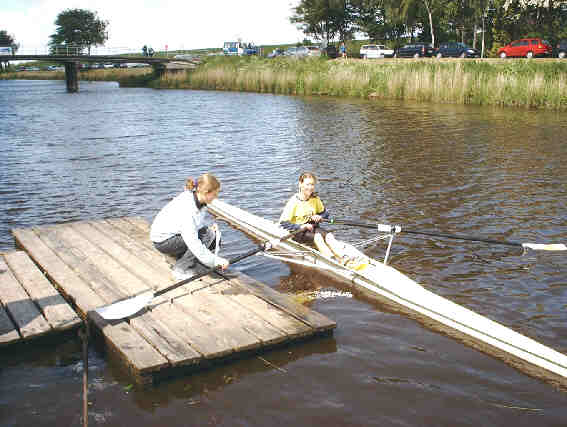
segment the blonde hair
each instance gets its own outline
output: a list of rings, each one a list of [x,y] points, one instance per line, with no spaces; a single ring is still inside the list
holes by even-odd
[[[185,185],[185,189],[191,191],[195,190],[201,193],[207,193],[215,191],[220,191],[221,185],[219,180],[213,175],[209,173],[205,173],[198,178],[196,183],[193,178],[187,178]]]
[[[305,172],[301,174],[299,178],[299,183],[302,183],[305,179],[309,178],[313,179],[314,183],[317,183],[317,179],[315,175],[313,173],[309,172]]]

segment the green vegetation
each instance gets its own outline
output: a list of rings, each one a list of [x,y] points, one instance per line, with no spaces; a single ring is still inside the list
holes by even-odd
[[[409,100],[428,102],[520,107],[562,110],[567,109],[567,61],[553,60],[528,61],[523,59],[515,60],[444,60],[428,59],[416,60],[398,59],[373,61],[357,60],[333,60],[317,59],[297,60],[282,58],[267,60],[259,58],[218,57],[210,60],[193,72],[176,74],[167,74],[160,79],[152,82],[152,87],[245,91],[292,95],[308,95]]]
[[[83,9],[67,9],[58,14],[55,22],[56,28],[56,32],[50,36],[50,49],[53,54],[57,54],[59,49],[67,49],[71,47],[76,50],[75,54],[81,54],[86,48],[89,54],[92,46],[103,45],[108,38],[107,28],[108,22],[98,18],[97,13]]]
[[[282,57],[267,59],[255,57],[232,57],[217,56],[208,58],[196,70],[167,73],[159,79],[154,75],[151,68],[96,70],[81,72],[80,80],[118,81],[121,86],[135,86],[161,88],[243,91],[304,96],[328,96],[379,99],[413,100],[424,102],[465,104],[559,110],[567,110],[567,61],[554,59],[544,60],[508,59],[474,60],[442,59],[392,59],[370,60],[348,59],[327,60],[323,58],[293,59]],[[47,79],[64,78],[64,72],[21,72],[17,73],[5,73],[1,78],[43,78]]]

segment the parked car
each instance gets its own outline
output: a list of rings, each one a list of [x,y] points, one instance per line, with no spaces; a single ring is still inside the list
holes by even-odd
[[[337,49],[335,45],[329,44],[329,45],[321,51],[329,58],[336,58],[338,57],[338,53]]]
[[[301,46],[299,47],[294,47],[288,48],[284,54],[286,56],[295,57],[293,58],[306,57],[308,54],[308,50],[305,46]]]
[[[365,45],[361,46],[360,50],[360,54],[361,58],[366,59],[371,59],[389,57],[394,57],[394,50],[386,48],[384,45],[369,44],[371,45]]]
[[[567,38],[563,40],[559,41],[557,45],[556,44],[556,49],[553,56],[555,56],[562,59],[566,57],[567,57]]]
[[[275,49],[266,56],[269,58],[273,58],[279,56],[281,56],[285,54],[285,51],[281,48],[277,48]]]
[[[321,56],[321,50],[319,46],[315,45],[309,45],[311,46],[306,46],[306,48],[308,51],[307,55],[310,56],[314,57],[317,56]]]
[[[480,56],[479,51],[470,47],[463,43],[459,42],[448,42],[440,45],[435,51],[436,58],[449,57],[472,58],[476,58]]]
[[[497,54],[500,58],[513,57],[524,57],[529,58],[541,56],[551,56],[553,51],[552,46],[545,40],[537,38],[527,38],[513,41],[509,44],[498,49]]]
[[[416,58],[423,57],[432,57],[435,51],[430,44],[422,43],[415,43],[413,44],[408,44],[398,49],[395,53],[396,57],[412,57]]]

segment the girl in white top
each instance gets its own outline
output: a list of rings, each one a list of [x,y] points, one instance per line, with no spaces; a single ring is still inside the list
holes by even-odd
[[[215,234],[218,226],[214,224],[207,228],[205,219],[207,211],[206,205],[212,202],[217,197],[220,190],[220,182],[211,174],[206,173],[199,177],[196,183],[190,177],[186,183],[185,190],[162,208],[153,221],[150,232],[150,238],[156,248],[161,252],[175,257],[177,261],[173,268],[174,277],[179,280],[189,277],[194,273],[193,267],[199,262],[209,268],[219,267],[224,270],[228,267],[229,261],[222,257],[216,256],[212,251],[215,247]]]

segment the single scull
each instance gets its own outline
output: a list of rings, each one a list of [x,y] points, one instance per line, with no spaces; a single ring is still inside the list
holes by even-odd
[[[567,379],[567,356],[515,331],[427,290],[416,282],[389,265],[369,258],[352,246],[341,242],[342,248],[348,256],[364,259],[365,267],[359,270],[348,268],[332,258],[325,256],[315,249],[291,240],[278,242],[275,247],[280,253],[273,256],[288,262],[320,269],[322,273],[349,285],[386,299],[472,338],[531,364]],[[287,232],[275,223],[217,199],[209,207],[209,212],[233,225],[237,228],[261,240],[273,240],[285,236]]]

